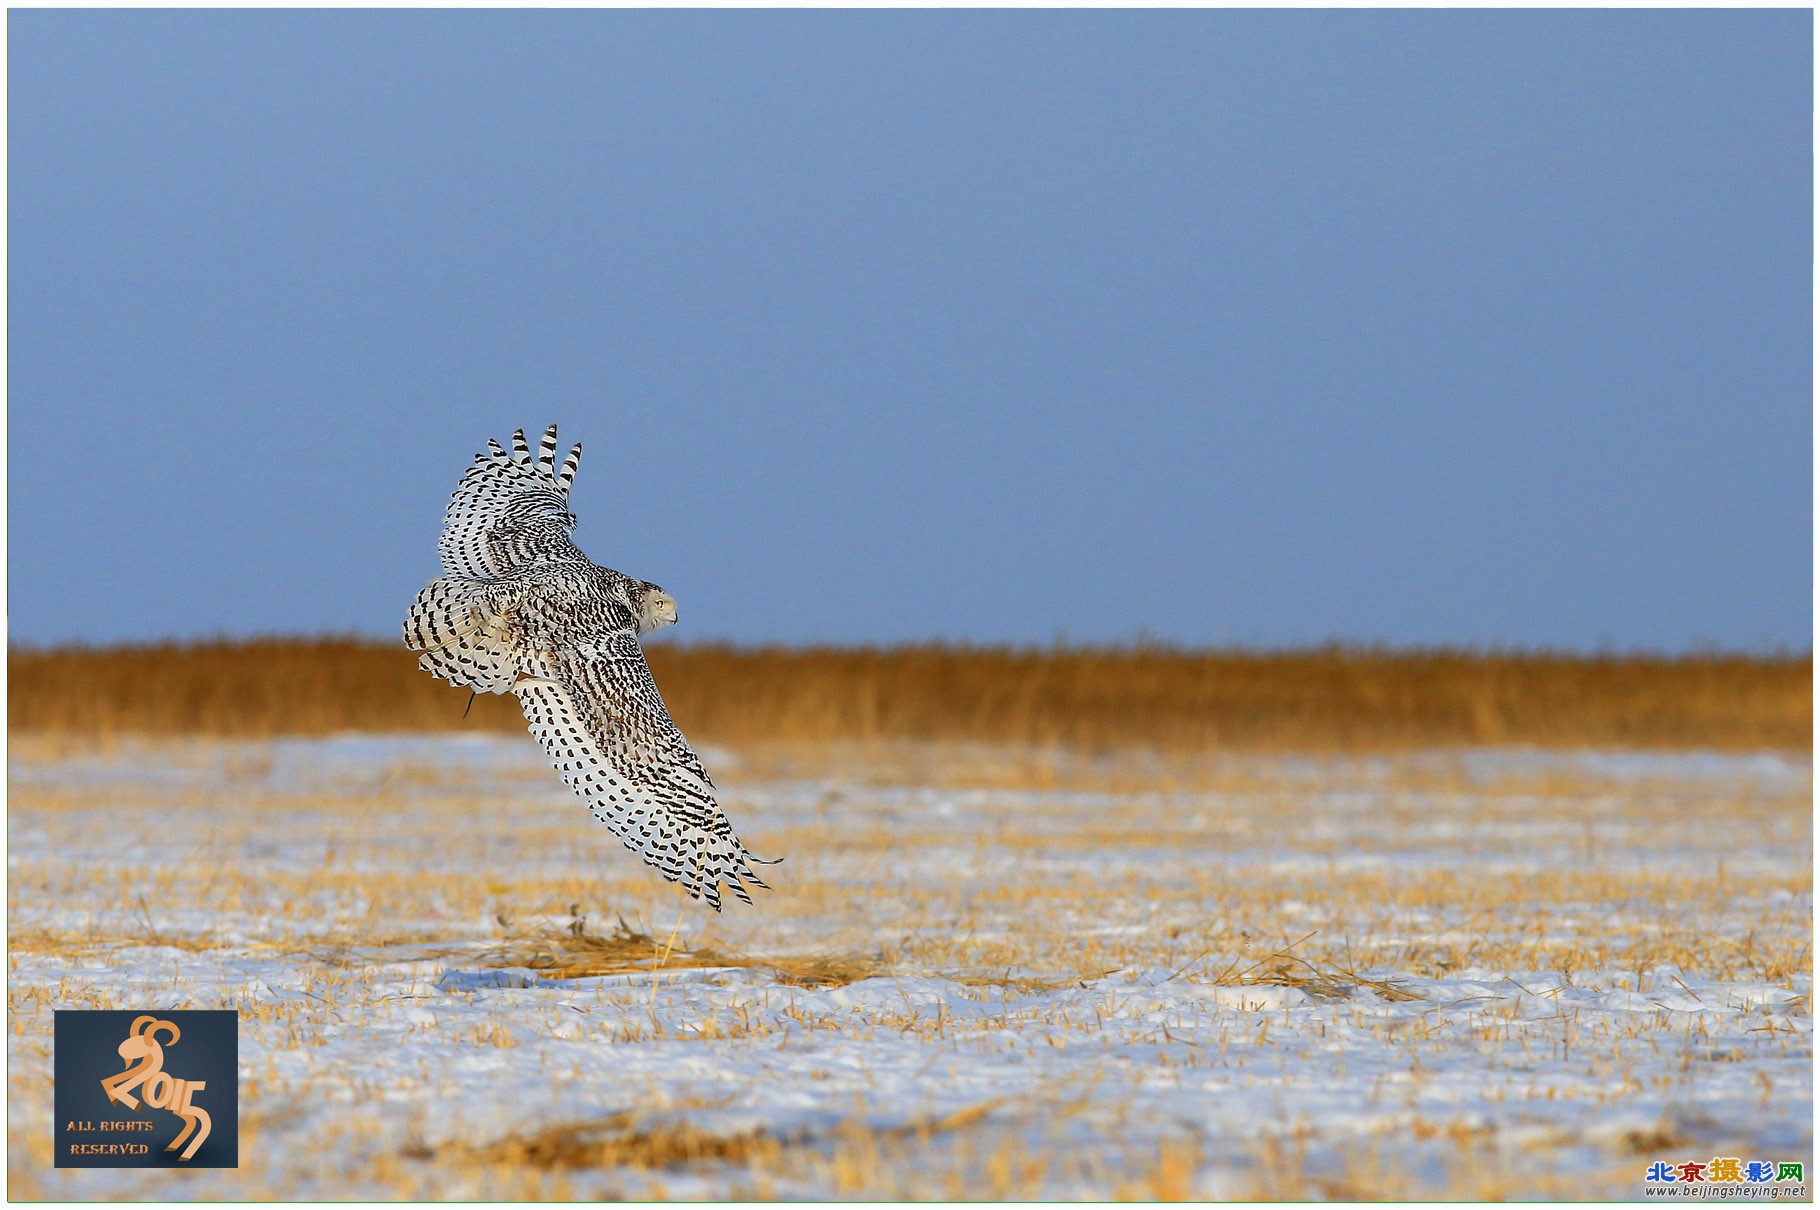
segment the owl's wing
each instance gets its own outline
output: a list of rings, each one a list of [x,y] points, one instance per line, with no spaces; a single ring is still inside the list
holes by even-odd
[[[767,864],[747,851],[716,802],[713,783],[666,710],[632,630],[599,634],[560,648],[537,674],[513,686],[531,730],[565,781],[633,852],[696,898],[705,898],[718,912],[722,882],[742,901],[752,902],[743,883],[765,888],[750,863]]]
[[[568,510],[568,496],[582,448],[577,443],[559,469],[555,463],[556,427],[553,423],[544,433],[534,460],[521,430],[515,433],[511,453],[489,439],[487,452],[475,455],[474,464],[463,474],[448,507],[438,550],[447,574],[490,580],[526,563],[582,557],[568,537],[575,520]]]

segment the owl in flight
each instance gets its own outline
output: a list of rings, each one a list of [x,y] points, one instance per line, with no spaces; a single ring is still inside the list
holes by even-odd
[[[582,452],[578,443],[557,468],[556,425],[548,427],[535,460],[520,429],[510,453],[492,440],[460,480],[448,507],[439,550],[444,573],[419,592],[403,626],[405,644],[420,654],[419,667],[458,686],[517,697],[532,732],[566,783],[631,851],[719,911],[721,884],[750,904],[745,884],[767,887],[750,866],[765,863],[746,850],[717,804],[712,781],[666,710],[642,653],[638,637],[677,621],[675,601],[658,587],[593,563],[569,539],[577,519],[568,510],[568,495]]]

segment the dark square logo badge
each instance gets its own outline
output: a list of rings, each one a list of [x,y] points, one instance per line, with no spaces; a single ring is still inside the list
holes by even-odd
[[[129,1167],[238,1168],[238,1014],[233,1011],[172,1010],[159,1012],[58,1010],[54,1026],[54,1150],[56,1167]]]

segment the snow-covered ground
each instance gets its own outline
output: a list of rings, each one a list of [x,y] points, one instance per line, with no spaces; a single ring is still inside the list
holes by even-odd
[[[1381,1197],[1643,1197],[1648,1166],[1726,1157],[1812,1164],[1811,764],[1806,756],[1482,751],[1387,757],[1239,757],[1154,784],[1116,760],[1052,785],[996,785],[938,774],[907,785],[854,756],[791,772],[735,753],[708,753],[735,824],[759,855],[785,855],[769,894],[718,916],[685,902],[589,819],[523,738],[352,736],[318,741],[165,744],[85,754],[15,747],[9,773],[9,1166],[14,1197]],[[50,1165],[53,1008],[240,1008],[242,1168],[232,1171],[54,1170]]]

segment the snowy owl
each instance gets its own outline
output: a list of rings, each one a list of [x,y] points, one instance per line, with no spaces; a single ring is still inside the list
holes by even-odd
[[[675,602],[657,586],[592,563],[568,537],[577,523],[567,501],[582,449],[578,443],[557,468],[556,425],[548,427],[535,460],[520,429],[509,453],[493,440],[464,474],[448,506],[439,551],[445,574],[419,592],[403,626],[404,639],[426,671],[470,690],[516,695],[532,732],[565,782],[634,854],[719,911],[721,883],[750,904],[744,884],[765,887],[750,863],[766,864],[746,850],[716,802],[713,783],[666,710],[640,648],[638,637],[677,621]]]

